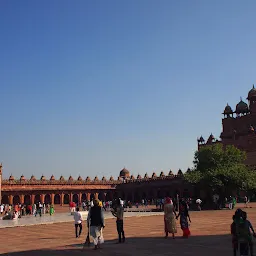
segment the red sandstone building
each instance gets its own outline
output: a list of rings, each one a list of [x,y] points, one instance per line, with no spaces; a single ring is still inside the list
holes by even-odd
[[[121,197],[122,199],[134,202],[139,202],[143,199],[149,199],[162,198],[166,196],[175,196],[178,194],[181,196],[193,196],[193,187],[185,181],[181,169],[176,176],[170,171],[166,176],[162,171],[159,177],[154,172],[150,178],[146,173],[142,178],[139,174],[136,178],[130,174],[128,170],[124,168],[116,181],[112,176],[108,181],[105,177],[99,180],[97,176],[92,180],[88,177],[84,180],[80,175],[76,180],[70,176],[68,180],[65,180],[63,176],[56,180],[54,176],[47,180],[43,175],[40,179],[36,179],[33,175],[30,179],[26,179],[23,175],[18,179],[16,179],[11,175],[8,180],[1,180],[1,175],[0,178],[0,197],[3,204],[16,204],[20,203],[31,204],[41,201],[41,202],[64,205],[72,201],[80,203],[93,198],[98,198],[106,201]],[[0,175],[2,174],[2,166],[0,166]]]
[[[231,106],[227,105],[225,108],[223,113],[224,117],[222,120],[223,129],[220,136],[221,140],[216,140],[212,134],[209,137],[206,142],[202,136],[198,140],[198,151],[203,146],[207,145],[211,145],[216,143],[220,143],[224,145],[233,145],[241,150],[246,151],[247,158],[245,163],[250,166],[256,166],[256,103],[256,90],[253,84],[253,88],[248,92],[248,98],[247,96],[248,104],[241,99],[239,103],[236,106],[235,111],[232,110]]]

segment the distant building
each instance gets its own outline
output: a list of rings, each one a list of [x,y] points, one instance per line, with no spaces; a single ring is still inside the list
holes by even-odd
[[[253,84],[253,88],[248,92],[248,104],[240,98],[240,102],[236,106],[235,112],[228,104],[225,108],[223,113],[224,117],[222,120],[222,124],[223,128],[220,136],[221,140],[216,140],[212,134],[209,137],[206,142],[203,137],[198,138],[198,151],[202,147],[206,145],[212,145],[218,143],[225,145],[233,145],[239,149],[245,151],[247,156],[245,163],[246,165],[256,167],[256,90]]]

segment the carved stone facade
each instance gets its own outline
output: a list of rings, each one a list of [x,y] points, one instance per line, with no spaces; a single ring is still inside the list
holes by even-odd
[[[253,88],[248,92],[248,104],[241,99],[237,105],[234,112],[228,104],[225,108],[223,113],[224,117],[222,120],[222,126],[223,128],[220,136],[221,140],[216,140],[212,134],[211,134],[206,142],[202,136],[198,140],[198,151],[202,147],[206,145],[210,145],[214,144],[219,143],[223,144],[224,146],[229,145],[233,145],[241,150],[245,151],[247,155],[247,160],[246,158],[245,164],[251,166],[256,167],[256,90],[253,84]]]
[[[0,198],[4,204],[31,204],[41,202],[64,205],[62,204],[67,204],[71,201],[79,203],[96,198],[105,201],[120,197],[125,200],[128,200],[134,202],[138,202],[142,199],[153,199],[168,196],[175,196],[178,194],[181,196],[193,196],[193,190],[192,186],[184,181],[182,171],[178,170],[178,175],[174,175],[171,171],[166,176],[162,171],[159,177],[154,172],[150,178],[146,173],[143,179],[139,174],[136,179],[128,170],[124,168],[121,172],[117,180],[114,180],[112,175],[108,181],[104,176],[101,180],[96,176],[92,181],[88,176],[84,181],[80,175],[75,181],[71,175],[67,181],[62,175],[57,181],[53,175],[48,181],[43,175],[39,180],[32,175],[30,179],[26,179],[23,175],[17,180],[11,175],[8,180],[3,180],[0,184],[2,192],[2,196]]]

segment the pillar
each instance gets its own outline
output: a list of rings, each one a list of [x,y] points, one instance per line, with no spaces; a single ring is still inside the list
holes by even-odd
[[[52,192],[51,197],[51,203],[53,206],[54,202],[54,196],[55,196]]]
[[[45,194],[41,194],[40,197],[41,204],[42,203],[44,203],[45,198]]]
[[[132,203],[136,202],[135,201],[135,196],[133,191],[132,193]]]
[[[94,195],[94,199],[96,199],[97,201],[98,197],[98,193],[95,193]]]
[[[35,201],[35,195],[33,193],[31,196],[31,204],[33,205]]]
[[[90,200],[91,193],[87,193],[87,201],[91,201]]]
[[[62,192],[60,195],[60,205],[62,206],[64,203],[64,194]]]
[[[20,195],[20,203],[23,204],[24,204],[24,195],[22,195],[24,194]]]
[[[78,195],[78,200],[79,202],[77,203],[81,204],[82,202],[82,193],[80,191]]]
[[[9,201],[9,205],[13,205],[13,195],[9,195],[9,199],[8,197]]]
[[[73,194],[74,193],[70,192],[69,197],[69,203],[72,202],[73,202]]]

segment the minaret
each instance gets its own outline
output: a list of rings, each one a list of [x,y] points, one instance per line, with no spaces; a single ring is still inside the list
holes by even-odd
[[[2,203],[2,196],[1,191],[2,187],[1,189],[2,181],[2,163],[0,163],[0,206]]]

